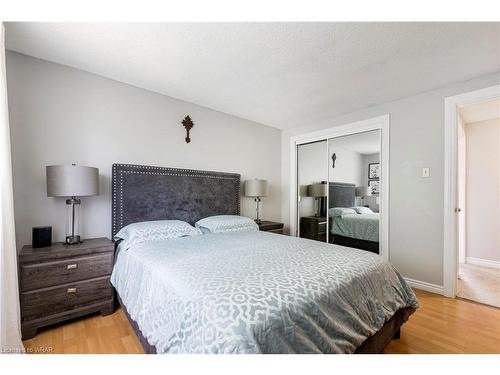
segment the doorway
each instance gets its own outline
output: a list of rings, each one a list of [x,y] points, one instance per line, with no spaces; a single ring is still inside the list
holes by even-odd
[[[458,261],[457,296],[462,298],[489,305],[500,307],[500,148],[500,97],[464,106],[458,109],[457,189],[458,207],[457,211],[458,219]]]
[[[444,259],[444,294],[449,297],[459,297],[485,304],[500,307],[500,85],[447,98],[445,102],[445,166]]]

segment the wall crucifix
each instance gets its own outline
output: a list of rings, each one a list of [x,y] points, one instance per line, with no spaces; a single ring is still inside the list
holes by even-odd
[[[182,122],[182,126],[184,126],[186,130],[186,135],[185,139],[186,143],[190,143],[191,139],[190,138],[190,131],[194,125],[194,124],[189,115],[187,116],[186,116]]]

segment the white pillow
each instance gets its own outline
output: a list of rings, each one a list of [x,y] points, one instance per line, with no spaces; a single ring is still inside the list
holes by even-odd
[[[251,219],[246,217],[235,215],[217,215],[215,216],[211,216],[200,220],[195,223],[196,228],[201,229],[204,233],[208,232],[213,233],[219,233],[239,231],[248,230],[259,230],[258,225]]]
[[[369,214],[374,213],[371,209],[367,207],[357,206],[351,208],[358,214]]]
[[[115,240],[124,239],[125,247],[128,250],[131,246],[150,241],[159,241],[169,239],[202,234],[200,230],[185,222],[180,220],[162,220],[158,221],[151,221],[132,223],[122,228],[115,236]]]
[[[337,207],[335,208],[331,208],[329,211],[330,215],[333,216],[342,216],[350,214],[356,214],[356,211],[353,209],[351,208]]]

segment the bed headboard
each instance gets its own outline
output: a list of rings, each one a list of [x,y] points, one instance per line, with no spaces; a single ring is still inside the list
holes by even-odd
[[[134,222],[173,219],[182,220],[192,224],[202,218],[213,215],[227,214],[240,215],[240,201],[241,191],[239,174],[148,166],[125,164],[113,164],[112,175],[112,239],[122,227]]]
[[[329,208],[340,207],[351,207],[355,206],[355,184],[335,182],[329,182]]]

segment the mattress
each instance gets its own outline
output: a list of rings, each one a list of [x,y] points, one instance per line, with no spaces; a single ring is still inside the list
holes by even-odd
[[[230,233],[210,234],[140,244],[127,250],[119,250],[111,279],[128,313],[150,345],[159,353],[352,353],[369,337],[373,336],[401,308],[417,309],[418,303],[411,289],[393,266],[374,254],[310,240],[257,231],[243,231]]]
[[[380,214],[376,213],[369,214],[346,214],[339,216],[330,215],[330,228],[331,234],[363,240],[375,242],[379,242],[379,228]]]

